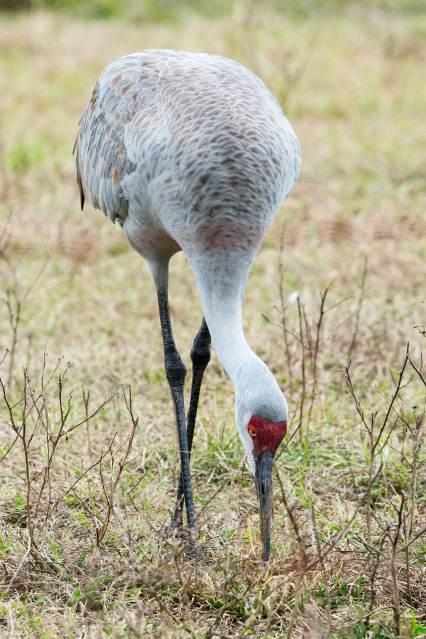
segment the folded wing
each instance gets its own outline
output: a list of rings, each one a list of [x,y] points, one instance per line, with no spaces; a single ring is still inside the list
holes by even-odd
[[[121,222],[127,215],[128,203],[122,192],[122,179],[135,170],[136,166],[129,158],[125,144],[125,129],[134,117],[138,109],[137,93],[132,90],[132,85],[127,74],[120,74],[119,69],[113,69],[104,73],[94,90],[91,99],[82,116],[74,149],[76,157],[77,181],[79,186],[82,210],[86,197],[95,208],[100,209],[114,221],[117,217]]]

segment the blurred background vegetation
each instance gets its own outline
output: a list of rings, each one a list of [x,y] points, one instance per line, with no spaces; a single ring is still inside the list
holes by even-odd
[[[232,14],[238,6],[239,0],[144,0],[140,2],[133,0],[0,0],[0,8],[11,10],[28,10],[51,9],[65,12],[82,17],[102,19],[116,18],[157,22],[165,22],[183,18],[189,13],[196,13],[208,17],[223,17]],[[396,12],[422,12],[426,9],[424,0],[377,0],[373,3],[369,0],[299,0],[263,0],[255,4],[258,11],[262,5],[279,13],[302,17],[316,13],[334,14],[359,7],[371,8],[373,4],[377,9]]]
[[[21,411],[24,366],[35,389],[48,370],[52,384],[39,394],[55,436],[61,423],[56,372],[72,391],[72,415],[84,415],[112,395],[116,399],[92,421],[62,437],[53,461],[47,462],[50,438],[31,399],[36,436],[29,426],[28,465],[0,393],[0,637],[50,639],[58,637],[185,639],[189,637],[255,637],[263,639],[415,639],[426,636],[426,545],[424,533],[426,514],[424,440],[425,396],[423,383],[407,362],[402,388],[395,400],[395,387],[409,342],[414,364],[426,361],[425,351],[426,168],[426,0],[285,0],[87,0],[0,0],[0,227],[0,379],[5,379],[11,404]],[[104,65],[129,52],[159,47],[218,53],[243,63],[263,79],[288,114],[304,150],[301,178],[271,227],[247,285],[244,321],[248,342],[271,367],[290,401],[290,429],[277,465],[283,483],[276,481],[274,554],[268,574],[257,561],[258,504],[234,425],[234,395],[229,380],[214,358],[208,369],[201,402],[192,467],[202,538],[210,557],[194,575],[191,562],[177,561],[176,546],[163,535],[174,501],[178,462],[154,287],[146,265],[129,247],[121,231],[88,206],[81,215],[72,149],[81,112]],[[172,259],[171,299],[176,341],[190,371],[189,351],[202,314],[190,270],[182,254]],[[129,419],[121,394],[122,385],[132,385],[135,413],[141,417],[131,455],[117,484],[117,473],[128,443]],[[344,380],[349,360],[352,383],[367,421],[359,415]],[[304,575],[304,553],[323,559]],[[27,534],[31,523],[38,554],[29,553]],[[330,288],[322,324],[320,318],[321,291]],[[113,518],[105,485],[115,485]],[[369,429],[370,418],[380,430],[376,443]]]

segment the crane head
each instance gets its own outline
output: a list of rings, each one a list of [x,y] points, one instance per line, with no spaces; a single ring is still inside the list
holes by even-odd
[[[286,399],[271,371],[261,359],[251,352],[243,365],[239,367],[233,378],[236,391],[235,414],[237,428],[245,450],[249,466],[255,481],[260,507],[261,530],[263,545],[263,558],[266,562],[270,556],[272,507],[272,471],[274,456],[286,432],[288,416],[288,407]]]
[[[248,432],[253,444],[253,455],[255,463],[255,471],[254,475],[260,508],[261,529],[263,548],[263,558],[266,562],[270,556],[272,507],[272,474],[273,458],[278,447],[285,435],[287,428],[287,421],[282,421],[274,422],[258,416],[252,416],[249,421],[247,427]]]

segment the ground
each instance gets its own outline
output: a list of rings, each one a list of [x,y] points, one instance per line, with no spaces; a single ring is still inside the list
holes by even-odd
[[[424,452],[425,376],[420,355],[425,346],[425,211],[426,13],[419,11],[350,6],[337,11],[289,13],[241,3],[227,16],[174,16],[173,21],[119,18],[101,20],[44,11],[0,16],[0,109],[2,121],[0,183],[0,363],[0,583],[0,635],[14,637],[222,637],[370,639],[423,636],[426,632]],[[203,555],[196,562],[181,543],[164,532],[173,506],[178,469],[175,428],[164,370],[154,288],[146,264],[127,246],[120,229],[90,207],[81,214],[71,153],[79,117],[102,67],[120,54],[156,46],[217,52],[237,59],[258,73],[278,96],[300,139],[304,158],[301,177],[269,231],[250,278],[245,299],[244,325],[249,343],[272,368],[290,403],[289,432],[276,463],[273,556],[268,566],[261,563],[256,494],[234,426],[232,385],[213,356],[203,388],[192,465]],[[182,254],[172,264],[171,305],[177,343],[190,372],[189,350],[202,316],[192,275]]]

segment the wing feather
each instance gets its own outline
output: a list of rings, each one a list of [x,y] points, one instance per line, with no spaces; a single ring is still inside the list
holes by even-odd
[[[114,222],[117,217],[122,221],[127,215],[128,203],[122,192],[122,179],[135,170],[136,166],[128,157],[124,138],[125,126],[129,124],[137,112],[137,102],[130,98],[127,89],[132,85],[127,73],[125,91],[119,70],[115,72],[110,66],[102,75],[95,87],[90,101],[83,113],[73,151],[76,157],[77,182],[80,192],[81,209],[87,197],[94,207],[102,209]]]

